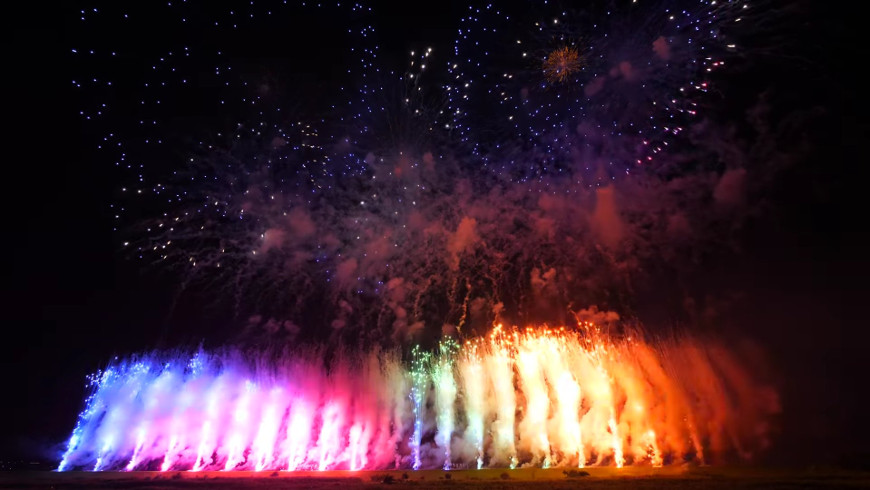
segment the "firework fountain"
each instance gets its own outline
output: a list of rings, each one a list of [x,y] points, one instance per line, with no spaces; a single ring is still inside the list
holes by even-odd
[[[325,365],[320,351],[265,362],[233,352],[187,356],[155,354],[118,362],[91,378],[93,390],[58,469],[261,470],[348,470],[398,468],[464,468],[537,466],[583,467],[587,465],[661,465],[692,461],[700,463],[733,450],[745,455],[766,444],[766,419],[776,408],[775,393],[755,382],[739,358],[726,349],[687,338],[665,342],[648,342],[636,337],[611,338],[588,322],[577,329],[530,328],[522,330],[496,327],[488,337],[469,339],[461,344],[446,338],[433,354],[414,347],[408,367],[397,353],[337,354]]]

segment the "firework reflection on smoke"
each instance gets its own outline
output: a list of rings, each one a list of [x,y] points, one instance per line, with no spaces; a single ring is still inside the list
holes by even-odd
[[[118,363],[92,379],[94,388],[60,464],[60,468],[191,470],[307,470],[401,468],[462,468],[534,466],[582,467],[587,464],[621,466],[628,463],[657,466],[688,461],[702,462],[734,451],[745,457],[766,445],[766,419],[777,410],[776,394],[753,378],[738,356],[718,345],[689,338],[653,343],[634,337],[610,337],[588,322],[577,329],[496,329],[488,336],[463,342],[444,339],[434,355],[415,346],[407,369],[397,353],[375,352],[365,355],[338,355],[325,365],[321,352],[268,361],[245,359],[237,353],[198,355],[187,365],[178,356],[154,355]]]

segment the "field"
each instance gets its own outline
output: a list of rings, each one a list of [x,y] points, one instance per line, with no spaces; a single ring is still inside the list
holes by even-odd
[[[589,468],[572,472],[563,468],[540,469],[530,468],[512,470],[496,469],[443,471],[436,470],[412,471],[375,471],[275,472],[101,472],[97,473],[83,472],[14,472],[0,473],[0,488],[19,489],[188,489],[330,489],[343,490],[385,488],[432,489],[586,489],[721,489],[744,488],[761,489],[870,488],[870,473],[825,469],[780,470],[776,469],[712,467],[692,468],[670,467],[665,468],[631,467],[627,468]]]

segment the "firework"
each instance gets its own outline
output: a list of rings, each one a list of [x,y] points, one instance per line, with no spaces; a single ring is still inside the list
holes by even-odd
[[[457,394],[457,387],[454,369],[456,353],[459,344],[448,338],[439,343],[438,353],[432,368],[432,381],[434,386],[435,394],[436,425],[437,429],[435,441],[438,446],[444,448],[444,458],[443,469],[449,470],[452,464],[451,455],[452,436],[455,428],[455,406]]]
[[[577,48],[565,46],[554,50],[547,56],[543,63],[543,67],[544,75],[551,84],[561,83],[565,83],[573,74],[579,70],[581,62]]]
[[[731,2],[699,2],[677,6],[668,2],[585,5],[583,9],[565,10],[562,5],[523,3],[512,5],[472,5],[463,20],[455,44],[457,62],[449,68],[454,77],[449,92],[453,126],[461,138],[497,176],[518,182],[545,181],[555,178],[570,180],[576,186],[595,187],[658,166],[657,158],[666,148],[680,140],[677,136],[697,119],[699,98],[708,90],[711,73],[722,66],[729,42],[722,29],[751,13],[746,9],[736,14]]]
[[[195,27],[182,27],[178,46],[138,48],[140,39],[154,30],[151,23],[134,24],[116,48],[83,28],[78,42],[104,44],[105,49],[73,49],[80,71],[72,85],[82,93],[84,120],[121,181],[113,211],[125,251],[145,262],[176,270],[183,287],[235,300],[232,313],[245,324],[244,339],[266,334],[268,343],[296,341],[301,331],[365,346],[392,346],[398,351],[346,354],[324,364],[319,354],[298,353],[273,363],[228,352],[184,359],[160,354],[117,363],[92,380],[93,391],[70,439],[59,469],[297,470],[611,465],[703,462],[730,449],[744,454],[766,443],[755,429],[776,406],[747,401],[767,394],[728,350],[689,338],[659,343],[608,337],[586,323],[579,329],[486,329],[495,322],[566,324],[574,305],[624,306],[634,281],[650,266],[695,252],[697,242],[717,242],[708,230],[734,227],[730,203],[739,202],[746,174],[741,162],[696,157],[719,153],[720,139],[700,137],[699,109],[714,72],[724,67],[724,27],[748,15],[708,1],[677,10],[665,3],[561,12],[548,5],[469,7],[450,53],[438,60],[439,50],[413,51],[406,71],[382,67],[367,6],[289,6],[257,2],[237,11],[214,5]],[[241,29],[250,38],[276,17],[321,25],[353,48],[329,55],[278,51],[274,57],[294,60],[292,74],[306,63],[348,67],[332,86],[293,87],[305,101],[291,101],[277,74],[264,74],[239,37],[222,35]],[[82,12],[82,22],[129,22],[125,11]],[[444,340],[433,353],[417,344],[437,337],[437,329],[463,341]],[[175,6],[163,21],[187,26],[187,6]],[[209,114],[198,120],[179,118],[187,112]],[[311,46],[306,38],[280,46]],[[698,129],[691,139],[683,137],[690,125]]]
[[[720,241],[703,233],[733,220],[730,214],[701,213],[710,197],[739,201],[747,177],[740,167],[722,175],[726,162],[708,159],[681,166],[674,163],[712,150],[680,136],[698,117],[698,99],[709,91],[711,73],[722,68],[729,39],[721,30],[741,17],[746,25],[753,10],[700,1],[679,11],[664,3],[560,11],[549,5],[470,6],[451,49],[409,49],[410,61],[404,68],[385,66],[374,36],[372,9],[357,4],[288,6],[276,1],[202,8],[194,25],[187,6],[168,6],[166,12],[120,8],[82,11],[81,29],[73,30],[74,88],[81,98],[85,131],[95,137],[104,162],[117,168],[119,184],[112,209],[123,250],[149,267],[173,271],[185,292],[203,292],[244,327],[243,336],[264,335],[291,341],[304,330],[364,344],[406,345],[436,333],[430,329],[481,330],[496,321],[565,323],[572,305],[630,306],[625,292],[651,263],[691,253],[694,244]],[[258,34],[274,25],[301,37],[303,22],[322,27],[323,35],[345,41],[348,47],[315,55],[300,48],[317,40],[260,44]],[[282,85],[296,70],[317,72],[323,64],[347,67],[333,84]],[[166,46],[139,46],[156,25],[182,26]],[[117,37],[93,38],[100,26],[123,26]],[[270,57],[292,60],[292,70],[269,63]],[[730,192],[715,192],[720,180],[728,180]],[[179,117],[188,113],[205,114],[195,119]],[[289,93],[306,94],[300,102]]]
[[[272,366],[233,354],[198,355],[192,363],[158,354],[120,362],[91,379],[93,390],[58,469],[263,470],[318,470],[341,469],[554,466],[679,464],[685,461],[704,462],[738,448],[743,455],[765,446],[764,421],[777,410],[774,392],[751,377],[735,355],[719,346],[704,344],[689,338],[651,344],[635,338],[611,338],[589,323],[577,329],[496,329],[488,336],[459,343],[444,339],[434,354],[414,347],[406,369],[397,354],[339,355],[328,366],[315,354],[295,356]]]

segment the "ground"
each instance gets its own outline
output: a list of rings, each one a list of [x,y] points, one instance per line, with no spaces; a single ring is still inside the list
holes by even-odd
[[[0,473],[0,489],[92,489],[184,489],[188,488],[211,489],[338,489],[343,490],[385,488],[431,489],[483,489],[490,490],[516,488],[529,489],[655,489],[660,488],[683,489],[719,489],[746,488],[759,489],[870,488],[870,473],[827,469],[786,470],[753,468],[720,468],[714,467],[692,468],[671,467],[665,468],[634,467],[630,468],[590,468],[570,474],[565,468],[508,470],[500,469],[439,471],[387,471],[265,472],[96,472],[12,472]]]

